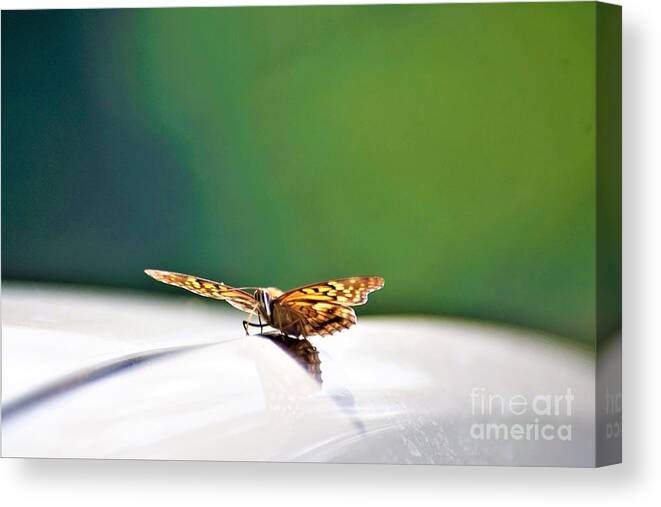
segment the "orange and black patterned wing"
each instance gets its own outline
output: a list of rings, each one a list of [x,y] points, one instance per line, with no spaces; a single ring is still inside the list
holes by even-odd
[[[257,306],[257,302],[252,295],[242,290],[233,288],[222,283],[190,275],[166,271],[148,269],[144,272],[151,277],[166,284],[177,286],[202,296],[220,300],[224,300],[234,307],[242,311],[249,313],[254,312]]]
[[[351,307],[325,302],[320,302],[300,300],[280,304],[276,301],[273,306],[273,314],[272,318],[274,327],[286,334],[292,336],[301,336],[308,337],[318,335],[325,336],[352,327],[356,322],[356,315]]]
[[[298,300],[325,302],[335,303],[344,306],[353,306],[365,304],[370,293],[380,289],[384,286],[384,279],[379,276],[358,276],[333,280],[312,284],[291,290],[278,297],[277,300],[283,303],[289,303]]]
[[[352,306],[365,304],[370,293],[384,286],[384,278],[373,276],[347,278],[327,281],[298,288],[284,293],[274,301],[275,318],[282,322],[281,330],[286,333],[306,336],[319,335],[324,336],[352,327],[356,322],[356,316]]]

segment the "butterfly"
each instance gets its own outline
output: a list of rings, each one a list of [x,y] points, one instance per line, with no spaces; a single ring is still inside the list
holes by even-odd
[[[260,327],[260,333],[266,325],[280,331],[283,335],[296,337],[327,336],[355,325],[357,320],[352,306],[365,304],[370,293],[383,288],[384,280],[381,276],[360,276],[330,280],[300,287],[284,292],[276,287],[258,288],[252,294],[243,290],[248,288],[235,288],[222,283],[190,275],[166,271],[148,269],[144,272],[151,277],[166,284],[177,286],[202,296],[227,301],[231,306],[249,314],[248,319],[243,321],[244,331],[249,335],[248,326]],[[249,322],[256,314],[259,324]]]

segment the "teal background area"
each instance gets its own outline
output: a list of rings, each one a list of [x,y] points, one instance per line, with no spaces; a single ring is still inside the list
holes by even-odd
[[[449,315],[497,321],[540,329],[585,342],[594,341],[596,305],[595,5],[591,3],[162,9],[2,12],[2,277],[6,279],[55,281],[170,291],[141,273],[147,266],[191,273],[239,285],[274,285],[286,288],[318,280],[356,274],[381,274],[387,285],[360,313]],[[604,334],[619,327],[619,309],[612,310]]]

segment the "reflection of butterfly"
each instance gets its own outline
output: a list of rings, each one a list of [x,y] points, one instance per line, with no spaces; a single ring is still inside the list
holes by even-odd
[[[322,384],[322,377],[321,362],[318,350],[313,346],[311,342],[306,339],[293,338],[275,333],[271,334],[263,334],[284,351],[302,367],[318,384]]]
[[[248,320],[242,322],[247,335],[249,325],[258,327],[271,326],[285,335],[306,337],[316,335],[326,336],[350,327],[356,323],[356,316],[351,306],[361,305],[367,302],[368,294],[382,288],[385,280],[378,276],[361,276],[326,281],[301,287],[284,292],[276,288],[256,288],[254,295],[238,288],[234,288],[221,283],[190,275],[158,270],[144,270],[147,274],[155,279],[168,284],[177,286],[206,297],[224,300],[234,307],[250,314]],[[253,315],[257,315],[260,324],[251,324],[250,320]]]

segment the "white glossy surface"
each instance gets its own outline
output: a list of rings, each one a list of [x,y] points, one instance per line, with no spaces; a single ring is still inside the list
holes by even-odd
[[[298,361],[268,337],[242,337],[241,312],[199,302],[191,295],[169,298],[123,292],[66,290],[49,286],[5,284],[3,288],[3,455],[12,456],[305,461],[591,466],[594,459],[594,374],[592,357],[542,336],[500,326],[489,326],[457,320],[407,317],[360,318],[357,327],[332,337],[310,339],[318,351],[322,382],[315,375],[317,358],[308,352],[308,363]],[[474,440],[469,433],[476,418],[471,412],[471,391],[477,387],[506,397],[564,393],[570,387],[576,399],[571,417],[552,420],[573,424],[572,441]],[[513,421],[495,415],[490,421]]]

